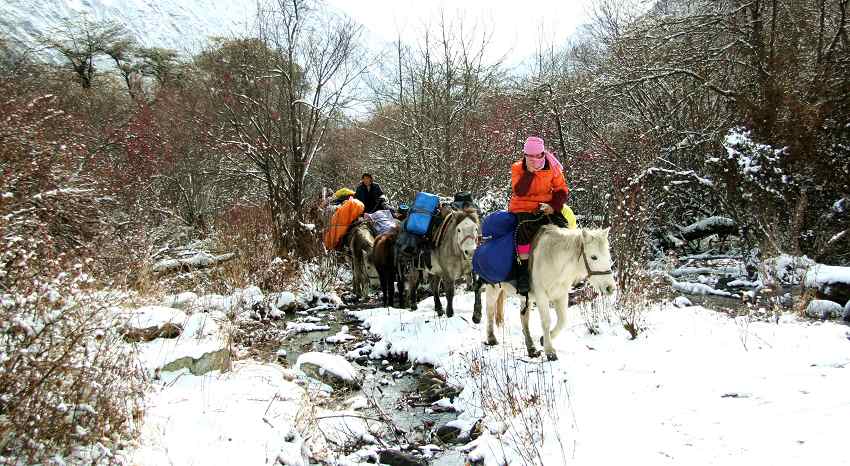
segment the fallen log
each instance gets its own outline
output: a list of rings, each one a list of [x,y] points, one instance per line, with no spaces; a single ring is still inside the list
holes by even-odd
[[[174,259],[167,259],[157,262],[151,269],[154,274],[161,275],[177,271],[188,271],[216,266],[220,264],[231,260],[239,256],[237,253],[229,253],[218,255],[214,255],[204,252],[199,252],[189,257]]]
[[[726,217],[716,216],[712,216],[699,221],[684,227],[679,227],[678,236],[687,241],[695,241],[715,234],[719,236],[734,235],[738,235],[738,227],[735,221]]]

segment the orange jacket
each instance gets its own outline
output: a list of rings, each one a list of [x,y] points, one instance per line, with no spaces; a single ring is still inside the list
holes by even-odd
[[[517,194],[517,186],[526,170],[522,159],[513,164],[511,168],[512,176],[511,175],[512,194],[508,211],[513,212],[527,212],[532,213],[537,212],[540,203],[550,204],[556,212],[559,212],[569,192],[563,173],[555,171],[548,167],[542,170],[533,173],[533,179],[527,192],[523,195]]]
[[[351,198],[344,202],[333,214],[330,225],[328,225],[323,238],[325,246],[329,251],[338,248],[340,241],[347,232],[351,224],[364,213],[364,204],[357,199]]]

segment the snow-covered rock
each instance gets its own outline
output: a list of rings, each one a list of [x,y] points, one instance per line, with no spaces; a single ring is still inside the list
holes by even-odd
[[[358,389],[362,386],[363,376],[360,370],[354,366],[342,356],[328,353],[316,352],[308,352],[299,356],[295,366],[296,370],[300,370],[309,376],[335,387],[346,387]]]
[[[815,300],[810,301],[805,311],[806,316],[818,319],[827,319],[842,316],[844,310],[840,304],[827,300],[819,300],[815,299]]]
[[[163,306],[145,306],[131,311],[130,316],[125,325],[124,334],[125,340],[133,342],[148,341],[158,338],[174,338],[180,335],[188,316],[182,310]]]
[[[842,319],[846,322],[850,322],[850,301],[849,299],[844,308],[843,313]]]
[[[808,269],[805,274],[803,283],[805,287],[818,290],[820,296],[838,302],[845,302],[850,299],[850,267],[831,266],[820,264],[815,264]]]
[[[683,296],[677,296],[672,302],[673,305],[680,308],[687,307],[689,307],[693,305],[692,303],[687,297]]]
[[[325,331],[330,330],[330,327],[327,325],[318,324],[310,322],[286,322],[286,331],[293,333],[305,333],[317,331]]]
[[[229,338],[226,323],[220,323],[208,313],[196,313],[188,318],[183,325],[183,331],[178,338],[170,339],[160,338],[138,345],[140,360],[149,371],[177,371],[185,368],[195,375],[201,375],[215,370],[224,371],[230,368],[231,360],[229,346]]]
[[[349,334],[349,326],[342,326],[339,332],[325,339],[326,342],[336,344],[351,341],[356,339],[353,335]]]
[[[278,318],[282,317],[282,313],[291,313],[295,311],[298,306],[298,302],[295,295],[290,292],[278,292],[268,294],[268,303],[270,310],[271,317]]]

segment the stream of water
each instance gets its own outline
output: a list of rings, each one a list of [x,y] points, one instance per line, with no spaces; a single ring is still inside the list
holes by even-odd
[[[377,417],[388,416],[396,427],[402,431],[403,442],[414,447],[430,444],[440,445],[445,449],[427,460],[428,464],[442,466],[465,465],[464,454],[447,445],[443,445],[432,433],[439,427],[457,418],[457,412],[442,412],[431,408],[431,403],[420,399],[419,387],[421,379],[430,373],[430,366],[412,365],[406,361],[387,362],[363,357],[352,363],[373,377],[366,377],[362,390],[346,394],[350,396],[361,394],[378,404],[380,411],[371,407],[364,410],[364,414]],[[280,362],[292,367],[302,353],[316,351],[345,355],[349,350],[370,339],[368,332],[360,326],[360,322],[349,315],[346,311],[329,308],[317,308],[287,317],[275,324],[283,326],[288,322],[300,322],[306,319],[329,326],[328,330],[294,334],[288,336],[281,346],[286,353]],[[339,332],[343,326],[348,326],[350,334],[357,338],[353,341],[343,344],[327,343],[326,338]],[[399,439],[390,434],[384,440],[394,448],[399,448]]]

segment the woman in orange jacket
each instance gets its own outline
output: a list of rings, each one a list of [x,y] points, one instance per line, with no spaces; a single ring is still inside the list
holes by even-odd
[[[533,136],[527,138],[523,149],[524,157],[512,165],[512,175],[511,179],[512,193],[508,210],[516,214],[519,222],[516,234],[516,251],[518,256],[517,275],[517,291],[522,294],[527,294],[530,288],[528,261],[531,251],[531,242],[542,225],[554,224],[564,228],[568,225],[560,210],[568,199],[569,191],[565,181],[562,166],[552,153],[545,150],[543,139]]]

